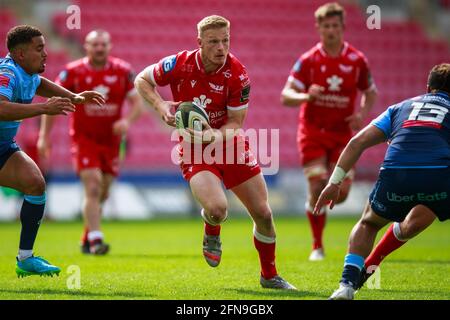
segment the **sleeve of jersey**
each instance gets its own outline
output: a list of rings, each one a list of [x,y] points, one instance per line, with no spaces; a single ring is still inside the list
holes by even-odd
[[[294,87],[298,89],[297,90],[301,91],[305,91],[307,87],[307,69],[305,65],[305,59],[301,56],[296,62],[291,70],[288,80],[293,83]]]
[[[73,83],[73,79],[68,69],[63,69],[58,75],[55,80],[55,83],[69,90],[73,91],[72,85]]]
[[[152,84],[160,86],[165,86],[169,84],[175,75],[176,71],[177,55],[172,55],[161,59],[158,63],[154,64],[149,67],[149,79],[151,80]]]
[[[362,63],[360,68],[360,72],[358,80],[357,86],[361,91],[376,90],[376,87],[373,79],[371,73],[367,59],[363,56]]]
[[[372,126],[373,125],[385,133],[386,139],[389,139],[391,135],[392,131],[392,125],[391,118],[394,106],[391,106],[381,114],[375,119],[371,121]]]
[[[16,85],[16,81],[14,73],[8,69],[2,69],[4,70],[0,70],[0,95],[5,97],[10,101],[12,101],[13,95],[14,90]]]
[[[134,81],[136,77],[136,75],[134,71],[133,70],[129,70],[127,73],[127,82],[126,86],[127,96],[132,95],[137,91],[134,86]]]
[[[229,98],[227,104],[227,109],[234,111],[242,110],[248,108],[249,103],[250,91],[250,80],[246,71],[243,70],[238,77],[234,78],[230,86],[230,93]]]

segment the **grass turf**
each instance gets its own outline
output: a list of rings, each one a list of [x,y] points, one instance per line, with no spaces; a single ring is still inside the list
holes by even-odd
[[[201,255],[203,227],[200,219],[181,219],[134,222],[104,222],[103,227],[107,240],[111,245],[111,253],[106,256],[81,255],[78,244],[82,228],[81,222],[61,223],[46,221],[42,224],[35,246],[35,255],[41,255],[62,269],[60,276],[51,278],[33,276],[18,280],[14,270],[20,227],[19,223],[0,223],[0,299],[165,299],[169,300],[218,299],[230,300],[303,299],[326,299],[337,286],[341,274],[348,236],[357,218],[329,217],[324,238],[327,259],[322,262],[307,262],[310,249],[310,231],[306,218],[276,218],[277,238],[277,266],[280,274],[300,290],[292,292],[262,289],[259,284],[259,262],[252,238],[252,225],[250,220],[231,217],[222,228],[223,255],[220,267],[210,268]],[[431,227],[387,258],[382,265],[380,289],[370,289],[365,287],[357,293],[356,299],[448,299],[450,295],[450,239],[449,224],[436,222]],[[80,289],[75,288],[77,284],[75,276],[79,269]]]

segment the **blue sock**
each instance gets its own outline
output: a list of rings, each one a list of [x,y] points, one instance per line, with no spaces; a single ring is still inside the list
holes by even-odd
[[[354,289],[359,281],[361,271],[364,265],[364,258],[359,255],[350,253],[345,256],[344,269],[342,274],[341,283],[351,285]]]
[[[20,241],[19,248],[22,250],[32,250],[44,212],[46,198],[45,193],[40,196],[33,196],[25,195],[23,203],[20,214],[20,218],[22,226],[20,237]]]

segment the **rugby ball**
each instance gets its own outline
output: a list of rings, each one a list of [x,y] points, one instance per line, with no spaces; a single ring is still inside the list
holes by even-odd
[[[178,107],[175,114],[175,121],[177,129],[185,129],[189,128],[198,131],[203,131],[203,122],[209,123],[209,119],[208,115],[204,109],[197,105],[193,102],[182,102]]]

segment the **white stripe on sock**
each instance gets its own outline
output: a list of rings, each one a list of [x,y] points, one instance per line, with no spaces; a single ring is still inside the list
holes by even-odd
[[[275,237],[271,237],[263,235],[258,232],[257,233],[256,227],[255,225],[253,231],[254,237],[259,241],[268,244],[272,244],[276,242],[276,241]]]
[[[402,236],[400,227],[400,223],[396,222],[395,222],[393,226],[393,233],[397,240],[404,242],[405,242],[409,239],[406,239],[403,237]]]

